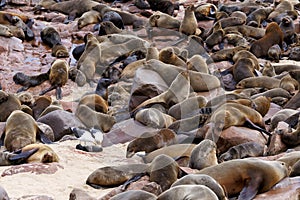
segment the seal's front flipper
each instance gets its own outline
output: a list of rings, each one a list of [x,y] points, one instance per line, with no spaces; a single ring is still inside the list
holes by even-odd
[[[132,183],[137,181],[143,177],[143,176],[147,174],[145,173],[142,173],[138,174],[129,179],[122,185],[121,190],[124,191],[125,191],[128,186]]]
[[[32,155],[39,150],[39,148],[35,148],[28,151],[25,151],[14,155],[7,159],[12,163],[12,165],[16,165],[20,164],[25,163],[28,158]]]
[[[239,197],[238,195],[238,200],[252,200],[256,195],[261,182],[262,182],[262,177],[258,176],[256,177],[252,177],[247,180],[245,184],[245,186],[240,193]]]

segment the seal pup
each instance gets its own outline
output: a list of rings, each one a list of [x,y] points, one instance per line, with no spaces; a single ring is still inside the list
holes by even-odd
[[[21,103],[19,99],[18,99],[16,95],[9,93],[4,92],[6,91],[0,90],[0,111],[1,113],[0,118],[0,122],[5,122],[12,112],[16,110],[20,110],[21,108]]]
[[[284,41],[285,41],[287,45],[297,42],[297,35],[295,29],[295,25],[293,19],[289,16],[285,16],[287,17],[283,17],[279,25],[279,26],[283,32],[284,36]]]
[[[216,194],[208,187],[203,185],[179,185],[174,187],[173,187],[164,192],[157,197],[157,200],[161,200],[180,199],[187,199],[192,200],[203,199],[218,200],[218,198]]]
[[[97,35],[101,36],[106,35],[113,34],[117,33],[115,34],[123,33],[127,32],[120,29],[111,22],[109,21],[103,21],[105,22],[101,22],[100,25],[99,34]]]
[[[33,117],[28,114],[18,110],[16,110],[11,113],[6,122],[5,132],[4,139],[4,145],[8,151],[12,152],[20,149],[27,145],[32,144],[36,142],[36,137],[39,136],[40,140],[45,143],[51,143],[51,142],[38,127],[37,123],[36,122],[33,118]]]
[[[287,91],[291,94],[295,94],[299,87],[299,85],[298,81],[293,78],[289,75],[282,77],[280,81],[279,87],[286,90]]]
[[[250,52],[251,52],[257,57],[266,57],[268,53],[269,48],[276,44],[278,44],[281,48],[284,37],[284,35],[278,24],[275,22],[271,22],[267,27],[265,33],[265,35],[260,39],[252,43],[251,47],[250,48]]]
[[[90,10],[90,11],[83,13],[81,17],[78,19],[77,24],[78,29],[81,29],[86,26],[90,24],[95,24],[100,22],[101,18],[101,17],[100,13],[94,10]]]
[[[37,97],[33,103],[32,107],[33,115],[34,119],[38,119],[41,114],[47,107],[51,105],[52,101],[51,97],[46,95],[41,96]]]
[[[121,200],[128,199],[135,200],[133,199],[139,200],[137,199],[150,200],[156,200],[157,198],[157,196],[149,192],[142,190],[130,190],[123,192],[112,197],[110,200]]]
[[[144,125],[147,126],[155,128],[165,128],[170,126],[175,120],[176,119],[171,116],[162,112],[158,109],[152,107],[150,108],[145,108],[137,111],[134,116],[134,119]]]
[[[262,88],[271,89],[278,88],[280,83],[280,80],[276,78],[272,77],[264,76],[260,76],[262,77],[252,77],[246,78],[237,83],[236,87],[237,89],[248,88],[258,87]]]
[[[56,89],[56,99],[62,99],[61,88],[63,86],[67,83],[68,79],[68,72],[69,68],[68,63],[64,60],[56,59],[52,65],[51,65],[49,77],[49,81],[51,85],[49,88],[44,90],[40,92],[40,95],[43,95],[48,92],[54,89]]]
[[[278,62],[279,62],[281,55],[281,49],[279,45],[278,44],[274,44],[276,45],[271,46],[268,51],[268,57],[271,61]]]
[[[29,157],[27,158],[26,162],[29,163],[36,163],[34,162],[44,163],[57,162],[59,161],[59,157],[58,156],[53,150],[50,146],[43,144],[40,143],[36,144],[29,144],[22,148],[22,152],[24,153],[30,151],[34,149],[39,149]]]
[[[170,64],[181,67],[186,67],[186,63],[178,56],[177,56],[172,47],[165,47],[167,48],[163,48],[159,53],[159,60],[167,64]]]
[[[233,197],[238,195],[238,199],[253,199],[256,194],[266,192],[277,183],[281,180],[286,177],[288,172],[286,164],[282,162],[276,161],[268,161],[262,160],[255,158],[247,158],[243,159],[239,159],[227,161],[220,164],[202,169],[196,174],[205,174],[210,176],[216,180],[219,184],[223,186],[229,197]]]
[[[187,64],[187,68],[190,70],[198,71],[199,72],[206,73],[208,74],[209,72],[207,64],[205,60],[202,56],[198,55],[194,55],[185,63]]]
[[[22,87],[17,90],[17,93],[28,90],[30,87],[34,87],[39,85],[43,83],[44,82],[49,79],[49,75],[50,71],[49,69],[46,73],[42,73],[37,75],[30,76],[25,74],[21,72],[17,72],[13,77],[13,80],[15,83],[16,84],[22,85]]]
[[[183,185],[203,185],[207,187],[213,191],[218,197],[219,200],[227,200],[227,198],[223,189],[221,185],[215,180],[211,177],[207,175],[203,174],[189,174],[181,178],[174,182],[171,186],[171,188],[176,186]]]
[[[216,6],[213,4],[209,3],[205,3],[205,4],[197,6],[195,9],[194,14],[195,12],[195,16],[197,20],[214,19],[216,18],[216,14],[218,10]]]
[[[95,94],[88,94],[90,95],[86,95],[81,98],[78,104],[78,106],[81,105],[85,105],[89,107],[97,112],[105,113],[105,115],[108,111],[108,105],[107,101],[100,96],[101,95]]]
[[[153,133],[147,132],[143,133],[140,137],[135,139],[129,143],[127,147],[126,158],[129,158],[133,156],[136,152],[145,151],[145,153],[149,153],[157,149],[177,143],[176,137],[176,133],[173,131],[169,129],[161,129],[160,131],[156,132],[151,132]]]
[[[261,24],[267,19],[269,14],[274,10],[272,7],[262,7],[264,8],[259,8],[249,14],[246,21],[246,24],[250,26],[257,27],[261,27]]]
[[[194,13],[195,8],[194,5],[190,5],[185,8],[184,16],[179,28],[179,32],[184,34],[187,35],[193,35],[195,34],[200,35],[196,33],[196,32],[198,28],[198,24]]]
[[[264,64],[262,71],[261,71],[263,76],[267,76],[272,77],[276,75],[275,70],[272,64],[268,61]]]
[[[262,156],[264,152],[264,146],[258,143],[254,142],[249,142],[241,144],[232,147],[226,152],[219,156],[218,162],[222,162],[235,159],[240,159],[248,157],[255,157]]]
[[[120,185],[124,183],[128,180],[137,175],[139,175],[143,173],[146,173],[149,167],[147,164],[125,164],[127,165],[112,166],[102,167],[97,169],[89,175],[86,181],[86,184],[90,185],[92,187],[97,189],[103,187],[114,187]]]
[[[204,140],[194,147],[191,153],[191,155],[189,163],[189,167],[193,169],[197,169],[200,170],[204,168],[218,164],[218,161],[216,155],[217,147],[216,143],[211,140],[207,139],[204,139]]]
[[[237,82],[238,82],[246,78],[253,77],[255,77],[255,64],[252,59],[248,58],[239,58],[235,63],[232,68],[233,76],[234,80]]]
[[[13,37],[14,35],[11,29],[4,25],[1,25],[0,23],[0,35],[6,37]]]

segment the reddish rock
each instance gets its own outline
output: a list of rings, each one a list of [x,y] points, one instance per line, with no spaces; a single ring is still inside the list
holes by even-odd
[[[80,189],[76,188],[74,188],[71,192],[69,198],[69,200],[82,200],[80,199],[85,200],[96,200],[96,199],[92,197],[86,192]]]

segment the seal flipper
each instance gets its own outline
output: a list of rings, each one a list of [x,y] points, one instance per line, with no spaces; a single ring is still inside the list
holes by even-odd
[[[13,164],[11,165],[16,165],[20,164],[25,163],[28,158],[32,155],[39,150],[39,148],[35,148],[28,151],[25,151],[12,156],[9,158],[7,159]]]
[[[43,90],[38,94],[40,95],[44,95],[44,94],[53,90],[56,89],[56,86],[52,86],[47,89]]]
[[[124,191],[125,191],[128,186],[133,182],[137,181],[142,178],[145,174],[146,176],[146,173],[142,173],[138,174],[129,179],[121,186],[121,190]]]
[[[254,178],[252,177],[246,181],[246,182],[245,186],[240,193],[239,197],[238,195],[238,200],[252,200],[256,195],[261,182],[262,182],[262,177],[260,176],[258,176]]]
[[[0,147],[4,145],[5,133],[5,131],[4,131],[1,136],[0,141]]]
[[[53,142],[46,136],[44,132],[39,129],[37,135],[37,137],[42,143],[47,144],[52,144]]]

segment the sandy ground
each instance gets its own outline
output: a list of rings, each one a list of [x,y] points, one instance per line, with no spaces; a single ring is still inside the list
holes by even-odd
[[[85,184],[87,177],[96,169],[104,166],[124,164],[131,162],[138,162],[138,158],[132,159],[125,159],[126,144],[119,144],[104,148],[102,152],[96,153],[88,153],[75,149],[76,144],[79,142],[75,140],[72,140],[50,145],[59,156],[60,160],[58,170],[53,174],[40,174],[28,173],[30,172],[16,174],[9,176],[0,177],[0,185],[5,188],[10,198],[16,199],[26,195],[45,195],[51,197],[56,200],[64,200],[69,199],[69,194],[74,188],[78,188],[84,190],[93,197],[97,198],[101,197],[113,189],[95,189]],[[0,174],[5,170],[11,167],[0,167]]]

